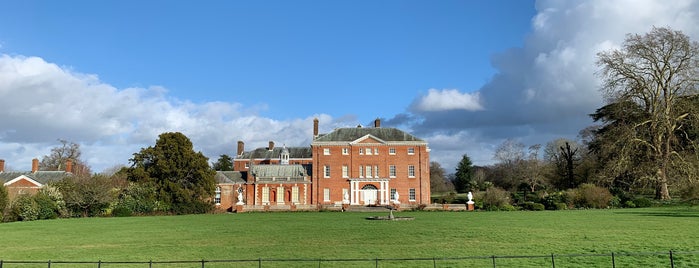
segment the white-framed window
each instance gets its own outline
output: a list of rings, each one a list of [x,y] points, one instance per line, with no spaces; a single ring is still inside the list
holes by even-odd
[[[372,148],[365,148],[365,154],[367,155],[371,155],[372,153]]]
[[[379,149],[378,148],[374,148],[374,155],[379,155]]]
[[[389,155],[395,155],[396,153],[396,148],[389,148]]]
[[[364,168],[363,166],[359,166],[359,177],[362,178],[364,177]]]
[[[323,154],[326,155],[330,155],[330,148],[324,148],[323,150]]]
[[[360,155],[363,155],[364,153],[364,152],[363,148],[359,148],[359,150],[358,150]]]
[[[394,178],[396,177],[396,166],[394,165],[389,165],[389,177]]]
[[[378,166],[374,166],[375,173],[375,177],[378,178],[379,178],[379,168]]]
[[[291,196],[291,201],[294,203],[298,203],[299,201],[299,188],[298,186],[294,186],[292,187]]]
[[[409,147],[411,148],[408,148],[408,153],[409,155],[413,155],[415,153],[415,149],[413,147]]]
[[[329,178],[330,176],[330,167],[329,165],[325,165],[324,168],[324,178]]]
[[[415,188],[410,188],[409,191],[409,201],[415,201],[416,199],[416,193]]]
[[[342,148],[342,154],[344,155],[348,155],[349,153],[349,149],[345,147],[346,148]]]
[[[216,205],[220,205],[221,203],[221,188],[217,186],[215,190],[215,194],[214,201]]]
[[[246,169],[250,168],[249,167],[249,162],[245,162],[244,167]]]
[[[408,168],[408,177],[415,177],[415,166],[413,165],[409,165]]]
[[[348,201],[350,199],[349,194],[349,189],[345,188],[342,189],[343,195],[343,201],[346,196]]]
[[[324,200],[325,202],[329,202],[330,200],[330,188],[324,188]]]
[[[285,191],[283,187],[277,187],[277,193],[276,198],[277,196],[276,202],[282,204],[280,203],[284,203],[284,197]]]
[[[372,178],[372,166],[367,165],[366,168],[366,178]]]
[[[395,200],[395,196],[397,191],[395,188],[391,188],[390,191],[390,200]]]
[[[269,203],[270,195],[269,187],[263,187],[262,190],[262,202],[266,204],[268,204]]]
[[[349,176],[348,166],[347,165],[343,165],[342,168],[342,177],[344,178],[348,178]]]

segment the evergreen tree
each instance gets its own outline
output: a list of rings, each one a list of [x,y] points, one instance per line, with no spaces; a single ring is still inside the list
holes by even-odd
[[[460,193],[464,193],[470,191],[472,187],[473,175],[473,168],[472,163],[469,157],[465,154],[464,154],[456,169],[454,180],[454,186],[456,191]]]
[[[216,183],[214,179],[215,171],[208,165],[208,159],[200,152],[194,152],[192,142],[184,135],[178,132],[161,134],[153,147],[144,148],[131,159],[132,166],[128,171],[129,180],[141,183],[150,183],[155,186],[157,199],[167,206],[171,212],[178,214],[199,213],[205,213],[213,208],[210,199],[214,192]]]
[[[213,169],[217,171],[232,171],[233,169],[233,159],[229,156],[225,154],[221,154],[223,155],[220,155],[218,160],[213,165]]]

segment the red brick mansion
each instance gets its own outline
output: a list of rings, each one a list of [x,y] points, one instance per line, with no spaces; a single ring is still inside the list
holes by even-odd
[[[338,128],[327,134],[318,134],[318,120],[314,119],[313,140],[310,147],[277,147],[270,141],[268,147],[245,151],[243,142],[239,140],[234,163],[234,171],[221,171],[216,174],[217,186],[215,201],[219,209],[233,211],[237,209],[250,210],[268,210],[272,209],[285,210],[331,208],[340,208],[350,206],[377,206],[390,205],[408,207],[430,203],[429,154],[430,150],[426,142],[396,128],[381,128],[378,118],[372,127]]]

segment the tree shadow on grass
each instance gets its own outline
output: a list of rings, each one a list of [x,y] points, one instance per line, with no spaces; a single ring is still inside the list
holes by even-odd
[[[617,214],[627,214],[643,216],[662,217],[669,217],[688,218],[692,218],[694,217],[699,218],[699,211],[697,207],[692,207],[685,209],[670,209],[666,211],[660,211],[656,210],[652,211],[640,211],[636,210],[632,211],[624,211],[614,212]]]

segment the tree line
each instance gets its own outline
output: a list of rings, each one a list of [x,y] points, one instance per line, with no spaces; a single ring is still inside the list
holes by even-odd
[[[501,199],[495,203],[505,206],[536,203],[548,208],[562,207],[562,203],[570,207],[636,206],[640,203],[647,204],[643,197],[667,202],[675,197],[693,202],[699,199],[699,95],[699,45],[682,32],[670,28],[654,28],[646,34],[629,34],[620,48],[598,52],[597,57],[598,74],[602,81],[600,90],[606,99],[604,105],[590,114],[595,124],[580,130],[577,140],[560,138],[547,143],[543,147],[539,144],[528,146],[515,140],[509,139],[500,144],[494,154],[495,164],[482,167],[473,166],[468,156],[464,154],[454,174],[447,174],[438,163],[431,163],[432,191],[444,202],[453,200],[460,193],[471,191],[482,193],[481,200],[500,195]]]
[[[194,152],[192,142],[179,131],[160,134],[154,146],[143,148],[131,158],[129,167],[116,167],[104,173],[93,174],[80,158],[80,145],[60,139],[61,145],[52,149],[50,154],[43,157],[39,168],[43,171],[63,170],[65,163],[69,159],[75,163],[78,170],[60,180],[49,183],[35,194],[22,194],[9,201],[6,187],[0,186],[0,214],[2,221],[23,221],[64,217],[84,217],[108,215],[119,216],[165,214],[209,213],[214,207],[212,199],[216,185],[215,178],[215,170],[209,166],[208,159],[200,152]]]

